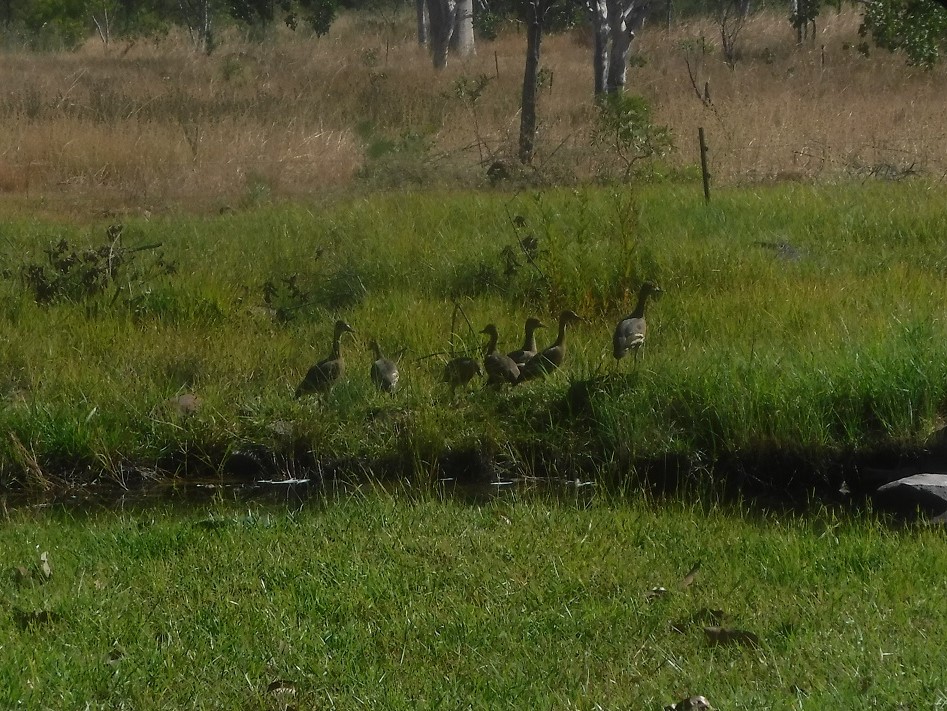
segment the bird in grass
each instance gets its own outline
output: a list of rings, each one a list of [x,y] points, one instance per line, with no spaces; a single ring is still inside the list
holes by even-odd
[[[647,332],[645,313],[649,297],[661,295],[662,290],[651,282],[645,282],[640,288],[634,310],[617,324],[613,338],[613,354],[617,364],[629,351],[633,351],[635,363],[637,361],[639,349],[644,344]]]
[[[482,375],[482,371],[478,362],[474,359],[467,357],[458,357],[452,359],[445,365],[443,379],[441,379],[451,387],[452,396],[455,392],[457,387],[464,387],[476,376]]]
[[[506,383],[512,385],[516,383],[520,373],[520,368],[512,358],[499,352],[497,348],[498,338],[498,332],[495,324],[489,324],[480,333],[489,335],[490,339],[485,352],[484,365],[487,375],[487,386],[498,386]]]
[[[399,383],[400,375],[397,363],[385,357],[379,345],[376,340],[372,340],[368,347],[373,351],[375,360],[372,362],[370,373],[371,379],[378,389],[392,394],[397,388]]]
[[[566,329],[568,325],[585,321],[582,317],[570,310],[565,310],[560,314],[558,335],[555,342],[529,359],[525,365],[520,369],[520,373],[517,383],[544,376],[558,369],[563,362],[566,352]]]
[[[524,342],[522,348],[507,354],[521,369],[525,365],[528,360],[538,352],[535,336],[535,331],[545,326],[538,318],[530,317],[525,324],[525,329]]]
[[[344,375],[345,366],[340,351],[340,341],[343,333],[355,333],[354,329],[341,319],[335,322],[332,350],[330,356],[312,366],[296,390],[294,397],[298,398],[304,395],[328,391],[327,390]]]

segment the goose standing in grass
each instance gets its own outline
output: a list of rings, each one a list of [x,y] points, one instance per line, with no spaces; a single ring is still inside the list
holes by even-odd
[[[635,309],[617,324],[613,338],[613,353],[616,363],[625,356],[629,350],[633,351],[635,363],[637,362],[638,352],[644,343],[647,332],[647,326],[645,315],[648,297],[661,295],[662,290],[651,282],[645,282],[640,288]]]
[[[487,386],[499,386],[505,383],[512,385],[516,383],[520,373],[520,368],[512,358],[499,352],[497,348],[498,340],[498,332],[495,324],[489,324],[480,332],[489,336],[490,340],[485,352],[484,365],[488,379]]]
[[[443,378],[442,380],[450,386],[452,395],[453,396],[457,387],[464,387],[476,376],[482,375],[482,371],[478,362],[472,358],[466,357],[458,357],[452,359],[445,365]]]
[[[530,317],[525,324],[525,331],[523,347],[508,354],[520,369],[524,366],[528,360],[538,352],[535,336],[535,331],[545,326],[538,318]]]
[[[341,319],[335,322],[332,351],[330,356],[311,367],[302,381],[296,389],[295,397],[299,398],[303,395],[327,391],[337,381],[344,375],[345,366],[340,351],[340,341],[343,333],[354,333],[354,329]]]
[[[372,363],[370,373],[372,381],[379,390],[390,393],[394,393],[398,386],[400,375],[396,362],[386,358],[382,352],[380,347],[376,340],[372,340],[369,345],[374,354],[375,359]]]
[[[566,329],[568,325],[584,321],[581,316],[570,310],[565,310],[560,314],[558,335],[555,342],[529,359],[521,369],[517,383],[547,375],[560,367],[566,354]]]

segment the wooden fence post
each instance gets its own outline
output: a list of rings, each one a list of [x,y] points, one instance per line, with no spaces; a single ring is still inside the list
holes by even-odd
[[[702,177],[705,202],[709,203],[710,199],[710,177],[707,164],[707,154],[708,148],[705,140],[704,127],[699,127],[698,131]]]

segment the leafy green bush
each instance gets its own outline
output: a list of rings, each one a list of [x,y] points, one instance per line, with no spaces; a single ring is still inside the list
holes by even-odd
[[[650,106],[644,98],[626,93],[609,93],[599,99],[596,121],[592,136],[593,145],[610,149],[619,162],[622,180],[630,178],[639,163],[666,155],[673,146],[671,132],[667,127],[655,125],[652,120]],[[602,177],[608,177],[609,166],[602,165]]]

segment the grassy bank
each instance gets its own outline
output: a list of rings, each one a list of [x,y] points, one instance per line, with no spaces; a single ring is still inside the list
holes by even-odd
[[[209,217],[173,216],[126,220],[119,242],[105,234],[110,221],[86,223],[10,219],[1,226],[5,278],[1,285],[0,471],[6,484],[104,477],[120,481],[150,467],[224,469],[234,453],[264,452],[284,464],[389,461],[422,477],[437,474],[438,457],[447,449],[474,449],[523,473],[536,470],[538,451],[553,443],[562,472],[586,462],[625,475],[628,465],[643,459],[682,456],[703,463],[734,452],[768,449],[807,453],[814,461],[864,448],[918,447],[941,423],[947,385],[943,188],[918,183],[813,187],[790,186],[721,192],[705,207],[695,186],[664,186],[639,190],[588,189],[516,195],[490,193],[382,196],[339,203],[270,205]],[[568,364],[552,378],[499,393],[472,390],[453,399],[439,377],[448,354],[476,354],[484,341],[476,333],[489,321],[499,325],[502,349],[517,348],[524,318],[536,314],[551,325],[562,308],[573,308],[589,320],[570,334]],[[652,329],[639,367],[611,365],[610,333],[644,279],[659,281],[667,294],[648,313]],[[342,343],[349,374],[327,397],[293,400],[293,390],[309,366],[329,352],[332,322],[342,316],[359,332]],[[375,392],[368,377],[370,338],[392,353],[404,347],[402,390],[392,398]],[[169,398],[194,392],[203,403],[197,412],[183,415]],[[520,242],[534,236],[536,251],[528,260]],[[52,257],[45,251],[62,240],[68,242]],[[551,327],[539,339],[552,341]]]
[[[843,521],[827,514],[800,520],[756,517],[727,509],[607,501],[498,500],[477,507],[446,500],[367,494],[307,506],[292,513],[251,505],[220,504],[188,513],[153,510],[119,513],[13,512],[0,528],[0,556],[22,572],[0,578],[2,653],[0,659],[0,704],[9,708],[419,708],[658,708],[692,694],[704,694],[717,709],[938,708],[944,701],[943,641],[947,633],[943,602],[947,557],[943,536],[927,528],[894,533],[869,518]],[[738,642],[713,646],[704,627],[722,626],[748,633]],[[690,586],[683,580],[696,561],[702,564]],[[666,587],[667,595],[649,595],[654,587]],[[52,575],[42,573],[42,552]]]

